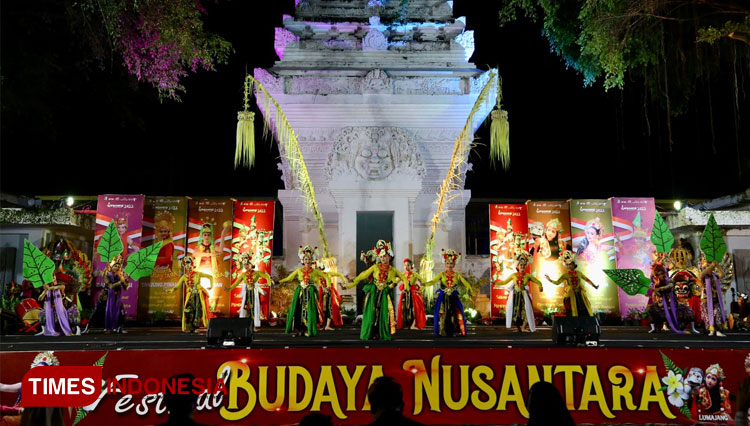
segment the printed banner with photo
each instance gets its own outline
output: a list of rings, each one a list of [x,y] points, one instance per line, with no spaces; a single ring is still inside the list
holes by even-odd
[[[569,205],[567,201],[527,201],[527,206],[529,237],[529,251],[532,256],[532,261],[530,267],[531,274],[542,282],[544,291],[540,293],[537,285],[531,285],[532,304],[535,311],[541,311],[546,316],[559,311],[563,305],[563,288],[546,280],[545,275],[555,278],[559,277],[564,271],[564,267],[560,259],[560,252],[571,248],[571,241],[569,225],[570,221]]]
[[[100,257],[96,252],[100,240],[110,223],[114,220],[123,245],[123,257],[127,263],[128,256],[139,249],[141,245],[143,212],[145,195],[106,195],[98,195],[98,200],[96,218],[94,258],[94,265],[96,288],[93,295],[95,304],[102,290],[107,288],[106,275],[107,263],[101,261]],[[138,282],[131,279],[129,288],[122,293],[121,298],[127,321],[136,320],[138,300]]]
[[[293,348],[177,350],[55,351],[61,366],[101,364],[101,376],[111,390],[114,378],[135,378],[146,384],[128,394],[108,392],[88,407],[65,410],[66,424],[79,417],[81,426],[125,426],[162,424],[169,416],[157,386],[175,375],[191,372],[199,391],[193,419],[200,424],[296,425],[305,416],[313,412],[331,416],[335,425],[363,425],[373,422],[373,414],[365,393],[376,377],[389,376],[402,386],[404,416],[424,424],[458,425],[527,424],[531,410],[554,410],[552,414],[563,413],[564,406],[543,403],[538,407],[528,407],[529,388],[541,380],[554,384],[576,424],[731,424],[738,407],[738,383],[747,376],[743,363],[749,349],[570,348],[553,351],[548,348],[342,348]],[[0,383],[20,383],[38,352],[4,352]],[[4,407],[13,408],[18,394],[1,392],[0,401]]]
[[[182,292],[167,293],[166,290],[175,286],[180,278],[181,270],[180,260],[185,256],[187,237],[187,214],[188,200],[184,197],[154,197],[148,196],[145,201],[142,246],[146,247],[158,242],[162,243],[152,275],[141,279],[139,287],[139,295],[138,318],[142,321],[148,320],[157,321],[165,319],[175,321],[181,319],[182,305]]]
[[[244,253],[250,253],[256,270],[272,274],[271,264],[274,229],[274,201],[234,201],[234,217],[231,249],[233,254],[232,275],[233,282],[240,271],[239,256]],[[262,278],[259,282],[259,286],[265,294],[259,294],[261,320],[266,321],[269,313],[270,293],[271,284]],[[238,314],[242,300],[242,289],[240,285],[231,292],[230,314],[234,316]]]
[[[493,283],[506,278],[515,272],[515,256],[518,251],[527,250],[528,234],[527,206],[523,204],[490,204],[490,244],[491,266],[491,277]],[[495,318],[504,315],[508,296],[507,291],[491,285],[491,316]]]
[[[616,261],[618,269],[641,269],[646,276],[650,276],[651,270],[652,256],[655,251],[655,247],[650,240],[650,236],[656,212],[654,198],[622,198],[616,197],[611,199],[612,217],[615,233]],[[644,295],[629,296],[623,290],[618,287],[620,312],[624,318],[632,310],[642,311],[646,309],[648,297]]]
[[[205,278],[201,279],[201,285],[208,290],[210,296],[208,301],[209,317],[229,315],[229,292],[225,291],[230,285],[230,280],[232,259],[231,242],[232,237],[233,201],[229,199],[192,199],[189,206],[188,233],[188,252],[194,256],[196,261],[196,270],[209,275],[212,279]]]
[[[590,199],[586,200],[570,200],[570,207],[573,250],[576,256],[577,269],[600,287],[596,289],[586,283],[583,284],[594,312],[610,312],[615,313],[619,312],[618,286],[607,277],[603,269],[616,269],[614,237],[610,200]]]

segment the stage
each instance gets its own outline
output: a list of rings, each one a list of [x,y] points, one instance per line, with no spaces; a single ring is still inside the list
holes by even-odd
[[[417,330],[398,330],[390,342],[374,341],[363,341],[359,339],[359,327],[349,326],[331,331],[320,331],[316,337],[297,337],[284,333],[284,328],[264,326],[254,336],[252,348],[292,348],[296,347],[315,348],[337,347],[344,348],[387,347],[433,348],[554,348],[551,328],[542,326],[534,333],[519,333],[501,326],[469,326],[468,336],[459,337],[434,337],[431,329]],[[126,329],[126,334],[105,334],[100,331],[92,331],[81,336],[56,337],[25,335],[4,335],[0,344],[0,351],[91,350],[182,349],[208,349],[205,333],[185,334],[177,327],[161,327],[157,328],[134,327]],[[598,347],[613,348],[670,348],[691,349],[708,348],[735,349],[750,348],[750,333],[728,333],[726,337],[712,337],[702,334],[679,335],[671,332],[647,333],[647,327],[603,326]]]

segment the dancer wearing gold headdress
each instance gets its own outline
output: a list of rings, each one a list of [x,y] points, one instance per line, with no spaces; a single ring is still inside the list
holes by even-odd
[[[424,285],[425,280],[417,273],[413,271],[414,263],[407,257],[404,261],[404,275],[407,279],[398,286],[401,293],[399,303],[397,323],[399,329],[403,328],[422,329],[426,326],[426,315],[424,303],[422,296],[422,289],[420,285]]]
[[[456,263],[460,260],[461,254],[451,249],[447,250],[442,249],[442,256],[446,270],[442,272],[431,281],[425,284],[431,286],[439,283],[440,287],[437,292],[438,296],[435,304],[434,319],[434,334],[437,336],[451,336],[455,334],[466,335],[466,327],[464,310],[460,298],[458,284],[464,285],[466,291],[470,291],[471,286],[465,278],[459,273],[454,271]]]
[[[511,329],[514,324],[519,332],[522,332],[525,325],[527,323],[531,332],[535,332],[535,321],[531,302],[530,281],[538,285],[540,293],[544,290],[541,282],[530,274],[525,273],[529,262],[530,256],[525,250],[516,255],[515,259],[516,263],[516,271],[503,280],[499,280],[495,282],[495,286],[504,286],[506,291],[508,291],[508,298],[506,304],[506,327]]]
[[[254,326],[254,331],[257,331],[261,324],[260,311],[260,295],[266,294],[257,283],[260,279],[264,279],[269,283],[273,280],[265,271],[256,270],[250,253],[243,253],[240,257],[240,263],[243,271],[237,275],[233,284],[226,291],[230,291],[242,284],[242,297],[239,315],[240,318],[252,317]]]
[[[355,287],[358,283],[370,279],[370,281],[362,288],[365,293],[365,299],[360,337],[363,340],[377,339],[384,340],[391,340],[391,335],[396,333],[395,314],[392,299],[392,290],[395,285],[396,276],[403,281],[407,281],[406,277],[394,267],[390,265],[393,255],[391,243],[384,240],[378,240],[375,249],[381,264],[375,264],[357,276],[346,288]]]
[[[317,247],[305,246],[299,246],[298,255],[303,266],[297,269],[278,283],[284,283],[295,280],[299,283],[295,289],[287,317],[286,332],[290,333],[295,330],[295,336],[317,336],[317,324],[321,319],[317,299],[318,294],[316,284],[321,279],[329,279],[326,275],[316,268]]]
[[[577,265],[575,261],[575,256],[570,250],[566,250],[562,253],[561,258],[568,270],[561,275],[558,279],[553,279],[546,275],[545,278],[556,285],[564,284],[564,299],[563,299],[565,311],[568,316],[593,316],[593,314],[590,303],[582,284],[583,282],[587,282],[596,289],[600,288],[587,277],[582,273],[576,271]]]
[[[208,323],[208,301],[209,293],[201,284],[202,277],[213,281],[213,276],[195,270],[195,259],[188,254],[183,257],[182,261],[184,269],[184,273],[175,286],[167,291],[172,292],[177,291],[184,283],[186,291],[182,319],[182,331],[193,333],[197,329],[201,327],[206,327]]]

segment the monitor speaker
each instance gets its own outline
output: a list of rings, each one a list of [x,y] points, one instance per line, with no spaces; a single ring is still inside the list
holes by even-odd
[[[250,346],[253,336],[253,325],[252,318],[212,318],[209,322],[207,333],[208,345],[229,346]]]
[[[596,317],[583,316],[579,317],[567,316],[555,316],[553,320],[552,331],[552,338],[554,343],[561,345],[570,344],[592,346],[598,346],[599,337],[601,333],[600,326]]]

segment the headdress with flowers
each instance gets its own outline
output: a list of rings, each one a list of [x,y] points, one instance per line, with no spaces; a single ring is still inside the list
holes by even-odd
[[[404,264],[408,263],[409,265],[413,267],[414,266],[414,262],[410,259],[409,258],[405,258],[403,261]]]
[[[447,249],[449,250],[442,249],[441,251],[444,264],[445,263],[447,263],[451,259],[454,263],[459,261],[461,257],[461,254],[452,249]]]
[[[596,233],[601,234],[602,228],[603,227],[600,217],[595,218],[588,221],[587,222],[585,226],[587,228],[593,228],[598,232]]]
[[[38,354],[34,359],[31,364],[31,368],[42,366],[58,366],[60,365],[59,361],[51,350],[46,352],[43,352]]]
[[[301,262],[304,261],[305,256],[309,255],[312,259],[314,263],[315,262],[318,256],[318,251],[317,247],[312,247],[308,245],[304,246],[300,246],[298,252],[298,256]]]
[[[393,257],[394,253],[393,255],[392,245],[390,241],[380,240],[376,243],[375,249],[377,256],[381,256],[385,253],[386,253],[392,257]]]
[[[116,216],[116,225],[118,226],[123,225],[127,226],[128,224],[128,217],[127,213],[123,213]]]
[[[362,262],[367,263],[368,259],[371,262],[376,262],[377,260],[377,255],[375,250],[374,248],[369,250],[366,252],[361,250],[360,259]]]
[[[515,257],[515,261],[519,263],[527,264],[529,263],[530,255],[526,250],[522,250],[517,253]]]
[[[561,255],[561,258],[565,265],[575,264],[576,255],[571,251],[569,250],[564,250]]]
[[[545,227],[548,229],[552,229],[558,232],[562,232],[563,231],[562,224],[558,218],[553,218],[547,222]]]
[[[717,377],[719,381],[723,381],[725,378],[723,369],[721,368],[719,364],[711,364],[706,370],[706,375],[711,374]]]

